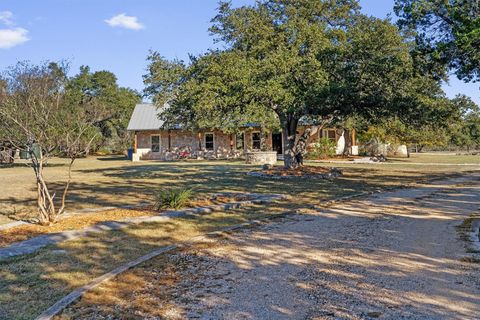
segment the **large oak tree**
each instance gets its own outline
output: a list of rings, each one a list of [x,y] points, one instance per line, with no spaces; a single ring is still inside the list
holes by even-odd
[[[259,1],[253,6],[234,8],[227,2],[220,3],[218,14],[212,21],[211,33],[223,48],[193,58],[188,66],[180,62],[168,62],[155,52],[151,55],[150,73],[145,77],[148,92],[160,106],[167,102],[171,106],[163,116],[206,127],[220,127],[238,126],[247,121],[266,122],[273,119],[279,123],[284,132],[285,166],[295,168],[298,138],[297,128],[301,119],[320,125],[342,121],[347,118],[358,115],[373,121],[397,113],[410,102],[419,101],[412,97],[412,83],[420,76],[415,73],[410,44],[403,37],[396,26],[389,21],[361,15],[357,1],[302,0],[298,1],[278,0]]]

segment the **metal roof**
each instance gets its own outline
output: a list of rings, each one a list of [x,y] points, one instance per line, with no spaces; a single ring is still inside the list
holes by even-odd
[[[164,108],[159,108],[153,104],[137,104],[133,112],[128,125],[127,130],[131,131],[152,130],[158,130],[164,125],[164,121],[160,120],[158,117],[159,112]]]
[[[163,110],[169,106],[165,105],[160,108],[153,104],[143,104],[137,104],[133,112],[128,125],[127,130],[132,131],[154,130],[158,130],[162,128],[165,122],[158,118],[158,114]],[[299,122],[300,125],[313,125],[315,121],[306,117],[302,117]],[[259,127],[260,125],[252,122],[248,122],[250,123],[245,124],[245,127]],[[174,125],[173,128],[179,129],[182,127],[179,125]]]

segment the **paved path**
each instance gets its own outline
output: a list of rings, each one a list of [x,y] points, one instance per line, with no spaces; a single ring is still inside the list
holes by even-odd
[[[368,199],[337,204],[314,215],[296,216],[281,223],[274,223],[255,230],[233,235],[228,239],[217,242],[204,250],[181,254],[190,267],[183,271],[183,279],[187,279],[189,271],[196,278],[194,283],[185,282],[179,290],[179,298],[172,302],[181,317],[208,319],[473,319],[480,319],[480,264],[464,262],[467,243],[461,239],[456,227],[472,213],[478,213],[480,202],[480,174],[470,177],[372,196]],[[174,309],[171,317],[176,318]]]

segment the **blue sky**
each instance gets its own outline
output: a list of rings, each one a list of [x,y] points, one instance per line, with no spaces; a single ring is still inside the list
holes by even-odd
[[[36,63],[45,60],[55,60],[66,59],[71,62],[72,69],[75,73],[80,65],[88,65],[94,70],[110,70],[116,74],[122,86],[128,86],[138,90],[143,90],[142,76],[145,72],[147,55],[150,48],[169,58],[187,59],[189,53],[198,54],[213,46],[213,41],[208,32],[209,21],[216,14],[217,0],[31,0],[0,0],[0,70],[14,64],[19,60],[29,60]],[[449,97],[459,93],[467,94],[480,104],[479,84],[466,84],[451,76],[450,84],[443,87]],[[360,0],[364,13],[379,17],[385,17],[393,9],[393,0]],[[250,4],[254,0],[233,0],[234,5]]]

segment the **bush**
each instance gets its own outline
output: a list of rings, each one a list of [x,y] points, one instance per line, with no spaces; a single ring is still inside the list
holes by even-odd
[[[154,205],[155,210],[168,209],[178,209],[183,207],[192,199],[193,193],[193,189],[189,188],[172,188],[168,189],[161,189],[157,191],[154,195],[155,202]]]
[[[332,157],[336,155],[336,144],[334,141],[327,138],[321,138],[318,142],[314,144],[312,148],[308,153],[307,157],[311,159],[318,159]]]

